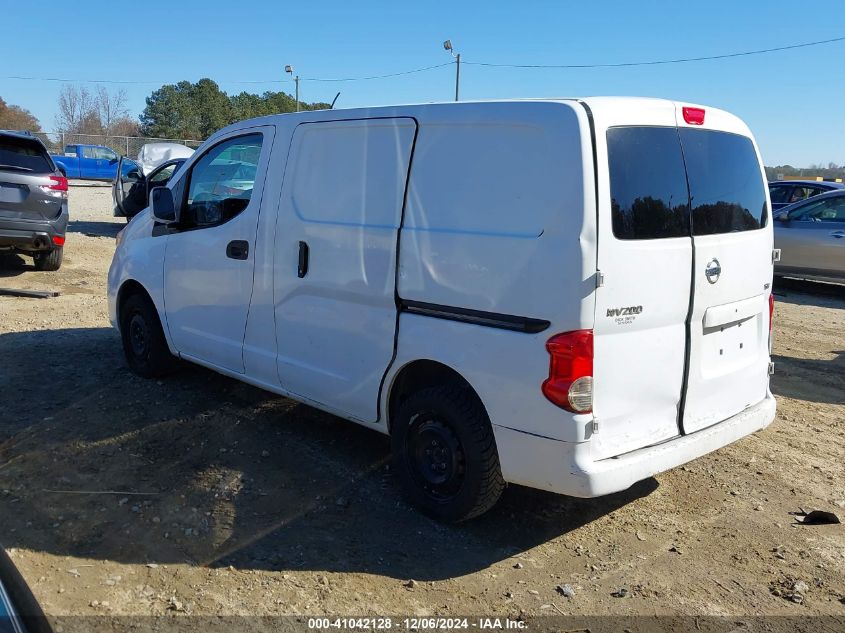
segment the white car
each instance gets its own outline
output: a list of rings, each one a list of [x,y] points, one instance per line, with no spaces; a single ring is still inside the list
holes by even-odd
[[[412,502],[441,520],[466,520],[491,508],[508,482],[580,497],[605,496],[768,426],[776,411],[769,388],[773,241],[766,180],[754,139],[742,120],[717,109],[652,99],[590,98],[581,100],[476,102],[315,111],[264,117],[227,126],[205,142],[166,186],[151,192],[151,207],[123,229],[109,274],[109,308],[131,368],[141,376],[158,376],[171,369],[176,356],[391,435],[396,472]],[[254,165],[254,182],[213,186],[234,162]]]

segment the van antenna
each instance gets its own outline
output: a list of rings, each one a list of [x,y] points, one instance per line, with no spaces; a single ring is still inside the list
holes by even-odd
[[[341,93],[339,92],[338,92],[333,100],[331,104],[330,109],[333,109],[335,104]]]

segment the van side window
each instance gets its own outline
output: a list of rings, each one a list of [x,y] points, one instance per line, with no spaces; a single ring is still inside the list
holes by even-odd
[[[749,138],[732,133],[688,128],[681,128],[679,132],[688,174],[692,212],[692,235],[706,235],[759,229],[765,226],[767,220],[765,186],[756,152]]]
[[[689,211],[685,169],[676,127],[618,127],[607,130],[607,140],[611,193],[612,232],[618,239],[649,239],[689,236]]]
[[[247,206],[252,195],[262,143],[263,135],[259,133],[228,139],[214,146],[195,162],[189,175],[188,195],[179,220],[184,226],[216,226],[229,220],[241,213]]]

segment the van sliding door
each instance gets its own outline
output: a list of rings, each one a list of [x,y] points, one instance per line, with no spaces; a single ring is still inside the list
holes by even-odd
[[[282,387],[297,395],[363,421],[377,421],[380,382],[392,358],[397,317],[395,295],[397,243],[416,125],[411,118],[305,122],[294,130],[281,193],[275,239],[274,288],[278,373]]]

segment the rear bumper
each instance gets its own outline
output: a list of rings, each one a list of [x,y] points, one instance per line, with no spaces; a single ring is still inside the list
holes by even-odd
[[[510,482],[576,497],[597,497],[627,489],[637,482],[702,456],[768,426],[774,418],[776,406],[774,397],[768,392],[764,400],[740,413],[717,424],[699,431],[613,458],[593,460],[590,455],[590,442],[574,443],[555,440],[525,433],[501,426],[493,426],[504,478]]]
[[[44,251],[56,248],[53,241],[53,237],[65,237],[68,223],[68,212],[66,202],[58,217],[48,220],[32,220],[4,218],[0,218],[0,248],[14,248],[25,251]]]

